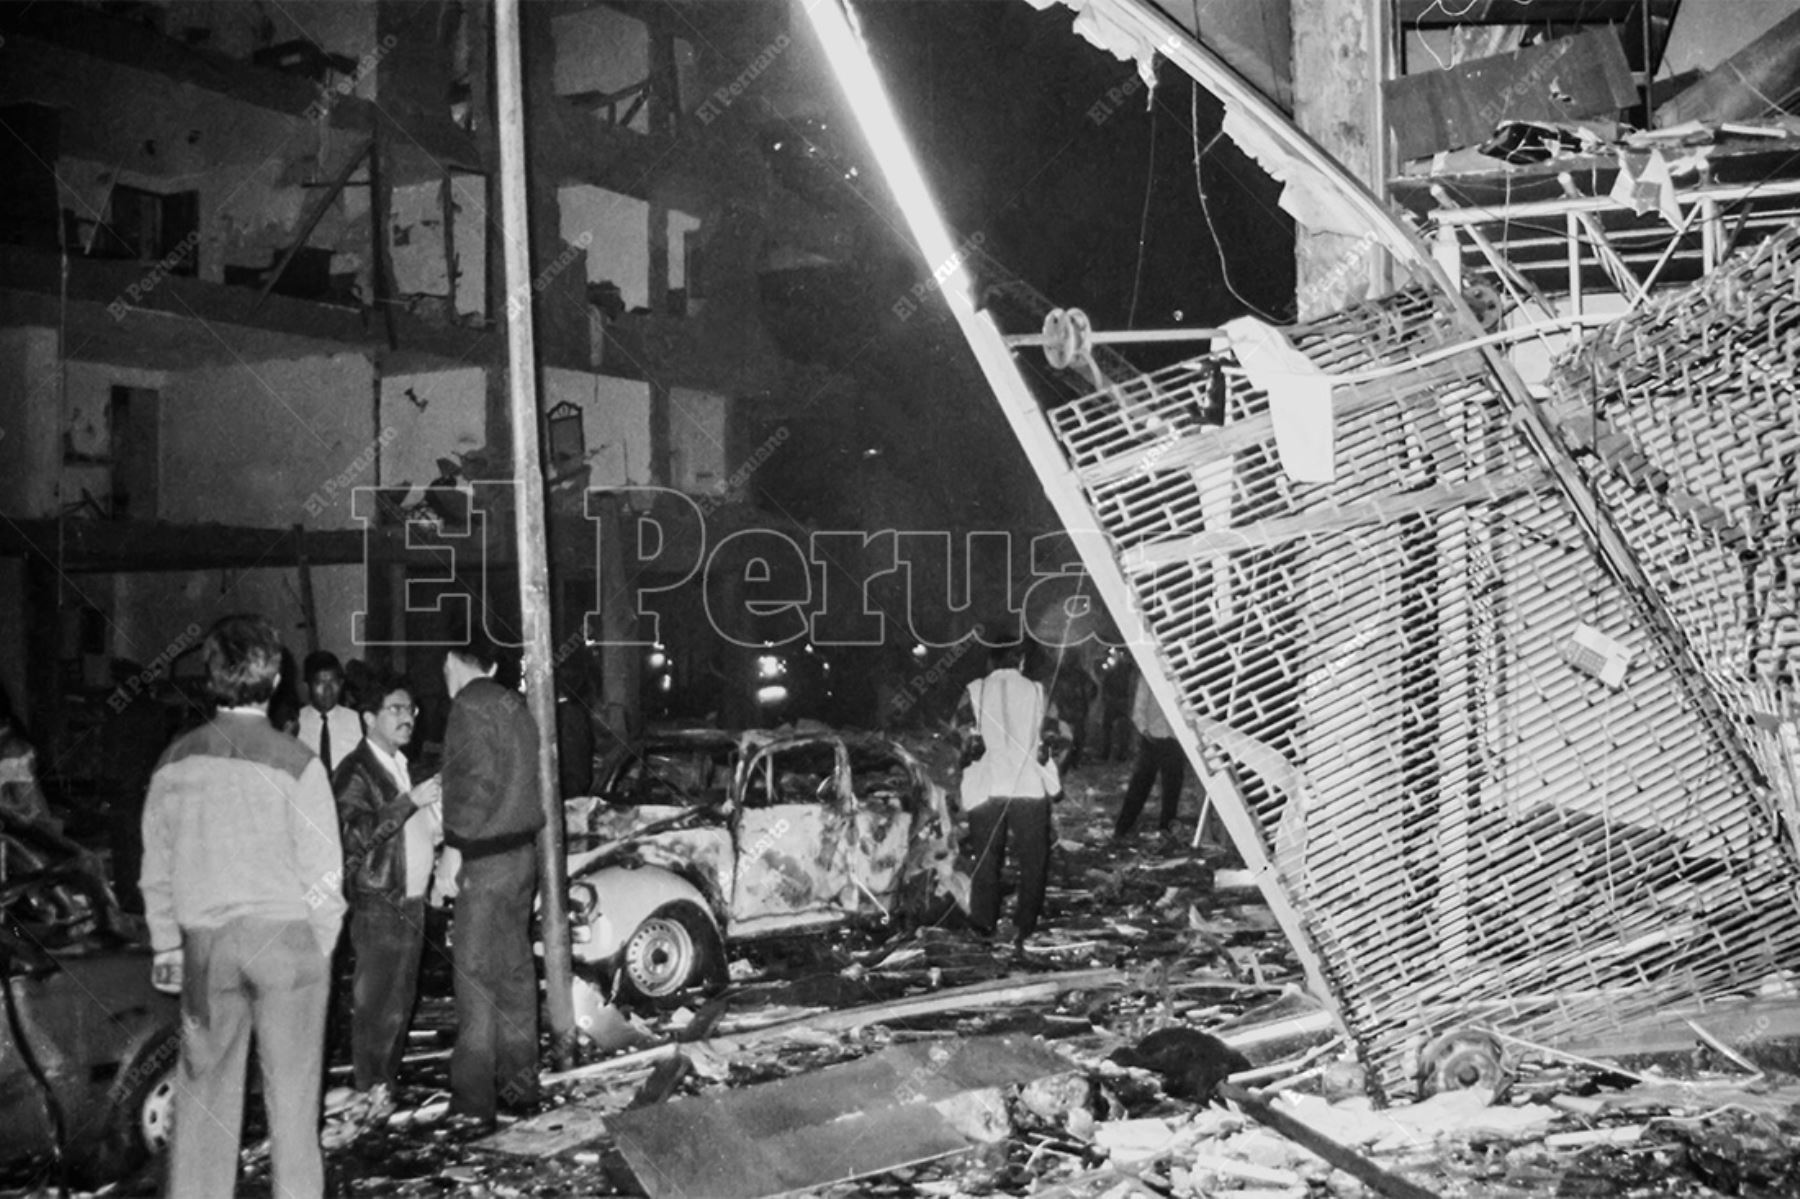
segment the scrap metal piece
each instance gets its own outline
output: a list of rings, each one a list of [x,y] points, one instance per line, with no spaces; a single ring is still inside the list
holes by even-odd
[[[752,1199],[804,1191],[947,1156],[1001,1138],[1010,1130],[1002,1091],[1075,1070],[1071,1064],[1023,1036],[1005,1036],[896,1046],[860,1060],[756,1086],[625,1112],[608,1123],[619,1149],[651,1199]]]

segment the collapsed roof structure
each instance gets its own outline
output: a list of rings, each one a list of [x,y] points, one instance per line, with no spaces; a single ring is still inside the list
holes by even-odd
[[[976,306],[967,273],[854,36],[830,4],[809,9],[948,303],[1151,686],[1318,992],[1359,1047],[1376,1094],[1392,1094],[1460,1054],[1453,1082],[1483,1078],[1503,1041],[1581,1047],[1684,1010],[1743,1011],[1800,956],[1800,861],[1791,650],[1800,640],[1794,561],[1800,403],[1792,385],[1800,334],[1800,241],[1778,183],[1702,180],[1672,203],[1674,238],[1647,255],[1612,243],[1666,198],[1632,190],[1652,152],[1606,150],[1621,193],[1574,184],[1570,162],[1551,163],[1560,300],[1538,264],[1514,265],[1470,190],[1424,184],[1436,250],[1289,123],[1276,106],[1155,5],[1137,0],[1069,0],[1078,32],[1153,76],[1161,58],[1226,104],[1225,131],[1288,187],[1282,203],[1302,225],[1352,235],[1359,254],[1387,256],[1388,292],[1289,329],[1233,320],[1206,354],[1126,380],[1096,372],[1092,394],[1046,411],[1018,371],[1010,339]],[[1464,254],[1518,314],[1511,327],[1464,300]],[[1529,384],[1504,347],[1537,342],[1558,354]],[[1063,356],[1092,356],[1084,320],[1063,320],[1053,331]],[[1692,262],[1685,291],[1658,290],[1675,258]],[[1601,282],[1618,293],[1603,315],[1581,303]]]

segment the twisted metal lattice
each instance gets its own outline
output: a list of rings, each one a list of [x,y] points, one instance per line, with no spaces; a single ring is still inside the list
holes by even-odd
[[[1055,408],[1050,419],[1096,523],[1124,570],[1188,717],[1219,721],[1287,759],[1289,776],[1214,744],[1206,752],[1236,783],[1319,950],[1341,1011],[1383,1090],[1404,1089],[1425,1038],[1472,1023],[1547,1042],[1607,1031],[1670,1006],[1750,991],[1800,953],[1794,855],[1765,796],[1756,793],[1627,597],[1600,567],[1565,496],[1517,434],[1483,357],[1472,351],[1339,390],[1335,482],[1296,484],[1281,469],[1267,402],[1224,353],[1202,356]],[[1614,361],[1616,421],[1663,473],[1734,518],[1729,479],[1754,476],[1766,497],[1800,455],[1791,389],[1709,418],[1665,402],[1669,374]],[[1663,583],[1717,690],[1745,677],[1733,598],[1742,588],[1741,549],[1671,535],[1669,522],[1695,522],[1663,492],[1631,491],[1614,455],[1593,479]],[[1413,288],[1298,329],[1295,345],[1337,375],[1403,364],[1457,340],[1456,317],[1428,292]],[[1570,662],[1569,635],[1582,624],[1620,641],[1635,657],[1617,690]],[[1699,300],[1687,326],[1662,341],[1674,361],[1726,338]],[[1781,290],[1783,321],[1793,314],[1793,265],[1748,277],[1743,286]],[[1769,544],[1790,537],[1792,487],[1780,505],[1757,508]],[[1758,559],[1759,577],[1792,596],[1794,575]],[[1791,321],[1763,357],[1793,363]],[[1698,445],[1712,475],[1687,475]],[[1783,437],[1755,436],[1787,412]]]

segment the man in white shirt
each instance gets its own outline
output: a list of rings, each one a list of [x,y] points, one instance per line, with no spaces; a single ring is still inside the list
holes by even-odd
[[[977,931],[990,936],[998,929],[1002,872],[1010,838],[1019,873],[1014,943],[1022,949],[1037,927],[1045,901],[1053,840],[1050,808],[1061,790],[1052,755],[1063,739],[1058,715],[1043,686],[1023,675],[1024,643],[993,647],[990,653],[991,671],[964,689],[955,721],[964,738],[966,760],[958,789],[968,820],[968,850],[975,863],[971,873],[970,923]]]
[[[305,658],[302,672],[308,687],[308,703],[300,712],[297,737],[323,760],[329,775],[363,738],[363,728],[355,712],[339,705],[344,685],[344,672],[338,658],[329,651],[314,651]]]
[[[436,851],[443,839],[439,784],[435,778],[414,786],[403,750],[413,732],[416,710],[408,690],[395,678],[373,677],[357,702],[366,736],[346,755],[333,776],[344,852],[344,892],[350,904],[350,934],[355,963],[352,990],[351,1037],[355,1087],[367,1095],[372,1115],[391,1110],[391,1094],[403,1053],[414,1000],[424,935],[424,909]]]

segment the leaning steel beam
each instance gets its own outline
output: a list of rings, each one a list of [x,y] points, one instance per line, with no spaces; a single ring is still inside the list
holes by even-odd
[[[1132,646],[1159,702],[1169,711],[1181,710],[1171,680],[1151,650],[1154,643],[1121,569],[1093,524],[1081,488],[999,328],[976,306],[973,282],[965,266],[968,255],[953,239],[912,156],[867,50],[834,0],[814,0],[804,6],[927,263],[932,264],[954,316],[1015,433],[1039,473],[1049,497],[1122,634]],[[1310,989],[1320,1002],[1335,1008],[1337,989],[1329,983],[1324,965],[1297,907],[1279,881],[1255,818],[1230,774],[1211,765],[1191,727],[1178,721],[1178,735],[1191,762],[1301,964]]]

